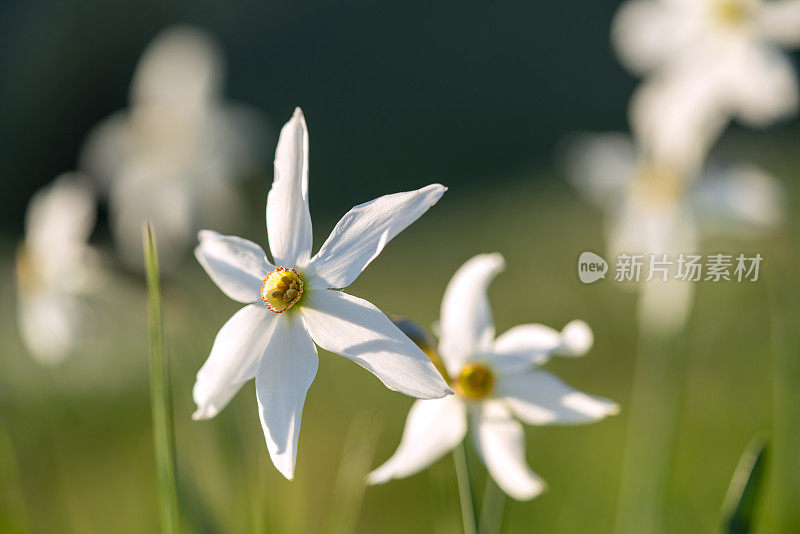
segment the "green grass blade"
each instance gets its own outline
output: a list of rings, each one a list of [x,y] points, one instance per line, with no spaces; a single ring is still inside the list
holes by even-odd
[[[163,306],[159,267],[154,233],[151,225],[147,223],[143,229],[143,241],[148,297],[148,309],[150,348],[150,384],[155,460],[157,472],[160,511],[162,530],[165,534],[175,534],[178,530],[178,502],[177,497],[174,426],[168,366],[164,346]]]
[[[727,534],[748,534],[756,531],[758,525],[757,516],[759,500],[766,488],[767,442],[761,437],[756,437],[749,443],[738,464],[728,490],[723,508],[724,518],[722,531]]]
[[[348,431],[344,445],[340,466],[334,486],[330,503],[324,525],[320,532],[326,534],[343,534],[355,532],[357,522],[365,491],[365,478],[371,467],[379,433],[379,424],[374,414],[363,413],[355,418]]]
[[[463,442],[453,450],[453,457],[456,474],[458,491],[459,495],[463,526],[465,534],[476,534],[477,530],[476,525],[474,499],[472,493],[468,462],[466,455],[466,449]]]

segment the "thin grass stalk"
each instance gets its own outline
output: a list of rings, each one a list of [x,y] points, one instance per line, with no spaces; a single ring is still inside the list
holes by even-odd
[[[491,477],[487,476],[481,508],[478,530],[479,534],[498,534],[501,532],[506,501],[506,495],[497,485]]]
[[[354,419],[350,426],[345,441],[339,470],[335,481],[331,500],[322,530],[322,534],[347,534],[355,532],[358,518],[365,492],[364,480],[369,471],[373,460],[379,432],[379,424],[374,414],[362,413]]]
[[[150,347],[150,387],[155,461],[157,473],[160,517],[163,534],[177,534],[179,518],[176,477],[175,444],[175,435],[168,365],[164,346],[163,303],[158,260],[155,237],[152,226],[148,222],[143,229],[143,242],[148,299],[148,316]]]
[[[768,516],[769,528],[778,534],[800,532],[800,507],[797,502],[800,495],[800,327],[800,304],[796,300],[800,290],[800,284],[797,278],[797,268],[800,255],[795,231],[791,231],[778,236],[769,256],[764,259],[764,277],[768,288],[773,351],[772,369],[773,373],[773,402],[771,481],[771,506]]]

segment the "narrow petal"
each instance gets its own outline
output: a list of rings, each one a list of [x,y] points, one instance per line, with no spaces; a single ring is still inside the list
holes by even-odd
[[[446,289],[441,306],[439,328],[440,352],[450,373],[456,375],[464,360],[478,352],[487,350],[494,336],[494,326],[487,295],[488,286],[497,274],[505,268],[504,258],[498,253],[476,255],[459,268],[450,281]]]
[[[463,402],[454,395],[440,399],[426,400],[416,400],[408,415],[399,447],[392,457],[368,475],[367,484],[381,484],[393,479],[402,478],[415,474],[430,465],[453,448],[463,440],[467,429],[465,408]]]
[[[589,351],[593,344],[594,340],[593,332],[587,323],[581,320],[574,320],[565,325],[561,332],[561,338],[562,344],[559,350],[559,354],[567,356],[583,356]]]
[[[273,185],[268,195],[266,217],[270,251],[276,265],[290,267],[305,267],[309,260],[312,247],[312,227],[308,203],[308,134],[304,117],[301,110],[297,107],[292,118],[281,130],[275,157]]]
[[[199,244],[195,249],[195,256],[212,279],[224,293],[234,300],[245,303],[252,303],[260,300],[260,290],[263,280],[274,268],[267,260],[263,249],[253,242],[234,236],[225,236],[213,231],[203,230],[198,234]]]
[[[486,402],[475,410],[473,417],[474,425],[474,440],[478,454],[492,477],[501,489],[511,497],[518,500],[531,500],[543,492],[547,485],[527,466],[524,447],[524,433],[522,425],[511,417],[507,410],[499,402]]]
[[[591,132],[579,135],[569,143],[560,158],[570,183],[578,194],[597,207],[604,208],[624,194],[636,170],[639,156],[631,138],[628,134],[614,133],[595,134]]]
[[[317,373],[318,361],[316,347],[309,336],[302,319],[298,314],[292,313],[278,318],[274,334],[270,339],[262,357],[256,376],[256,391],[260,418],[270,456],[275,466],[287,479],[292,480],[294,475],[302,413],[307,392]]]
[[[614,17],[611,35],[613,45],[622,64],[635,74],[642,74],[654,68],[691,43],[697,29],[697,17],[686,16],[683,10],[668,6],[665,2],[646,0],[629,0],[621,5]]]
[[[193,419],[207,419],[216,416],[227,404],[247,380],[255,377],[260,359],[276,327],[277,316],[258,304],[246,306],[233,315],[222,327],[216,337],[207,360],[198,372],[193,391],[193,398],[198,407]]]
[[[742,47],[731,52],[725,60],[720,62],[721,76],[720,83],[729,98],[729,104],[744,122],[757,127],[763,127],[777,120],[787,118],[797,113],[800,99],[797,76],[788,58],[781,50],[767,46],[754,46]]]
[[[555,351],[561,347],[562,343],[561,334],[555,329],[539,324],[527,324],[514,327],[499,336],[493,343],[491,361],[492,366],[502,373],[514,373],[529,367],[542,365],[548,361]]]
[[[787,47],[795,47],[800,46],[800,0],[772,0],[759,3],[758,18],[759,25],[766,34],[780,44]]]
[[[96,215],[95,198],[87,177],[79,173],[64,173],[56,178],[53,183],[38,191],[32,198],[28,206],[25,219],[26,245],[36,253],[40,255],[59,258],[75,253],[76,249],[85,245],[94,227]]]
[[[317,274],[325,283],[327,288],[342,288],[351,284],[360,274],[380,253],[387,243],[422,215],[441,198],[447,188],[438,184],[433,184],[418,190],[387,195],[353,208],[340,220],[318,253],[313,259],[309,269]]]
[[[440,398],[452,392],[426,355],[407,337],[374,305],[364,300],[338,291],[324,289],[309,292],[303,301],[301,310],[312,338],[323,349],[349,358],[374,374],[390,389],[416,398]]]
[[[533,425],[558,424],[575,424],[592,422],[617,413],[619,408],[613,401],[588,395],[574,389],[550,373],[543,371],[533,371],[528,373],[504,376],[499,381],[496,393],[498,397],[504,397],[515,415],[525,422]]]
[[[698,183],[693,191],[692,204],[697,216],[701,231],[706,234],[734,234],[738,236],[742,234],[757,235],[774,228],[785,220],[786,208],[784,201],[785,193],[779,181],[768,173],[750,164],[715,165]]]

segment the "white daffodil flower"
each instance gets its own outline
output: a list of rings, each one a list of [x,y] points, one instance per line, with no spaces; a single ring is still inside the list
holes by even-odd
[[[651,74],[635,94],[631,106],[631,120],[633,128],[643,141],[652,140],[682,145],[690,149],[699,141],[701,146],[709,146],[716,132],[733,117],[753,126],[763,126],[797,112],[799,95],[796,73],[781,47],[794,48],[800,46],[800,0],[627,0],[615,16],[612,38],[620,60],[635,74]],[[696,124],[687,141],[685,118]]]
[[[81,297],[96,287],[100,272],[97,254],[87,243],[94,226],[96,214],[95,200],[87,178],[74,173],[62,174],[51,184],[36,193],[28,205],[25,221],[25,238],[18,248],[16,259],[17,288],[17,316],[21,338],[28,351],[39,363],[56,364],[63,360],[75,347],[78,341],[83,314]]]
[[[187,252],[197,231],[202,227],[230,228],[236,224],[242,205],[236,186],[237,179],[260,168],[255,148],[261,142],[263,125],[255,112],[243,106],[228,104],[221,97],[223,59],[217,45],[208,35],[194,28],[179,26],[161,32],[147,47],[140,60],[131,83],[129,108],[111,115],[89,134],[80,159],[80,166],[97,181],[100,191],[108,198],[111,231],[121,258],[129,267],[142,267],[141,226],[146,219],[153,224],[159,237],[161,270],[168,270]]]
[[[428,357],[373,304],[338,290],[350,285],[392,239],[438,201],[446,189],[437,183],[418,190],[388,195],[355,207],[341,219],[316,255],[311,258],[312,228],[308,204],[308,135],[304,118],[299,107],[281,132],[276,152],[274,181],[267,198],[266,220],[272,264],[258,245],[241,238],[201,230],[195,256],[215,283],[232,299],[247,304],[222,327],[215,340],[209,357],[198,373],[192,396],[198,407],[194,419],[212,418],[220,412],[246,381],[255,377],[258,407],[267,446],[274,465],[289,480],[294,476],[299,430],[306,393],[316,375],[318,364],[316,345],[354,361],[376,375],[389,389],[420,398],[437,398],[452,393]]]
[[[711,164],[699,174],[686,175],[645,155],[626,134],[586,134],[574,140],[564,155],[564,166],[569,180],[579,195],[602,210],[606,218],[605,230],[608,256],[612,265],[620,254],[669,255],[673,260],[681,254],[696,254],[700,240],[718,235],[757,236],[779,225],[784,217],[781,186],[775,178],[755,166],[739,164]],[[658,333],[668,333],[683,325],[691,308],[693,285],[689,282],[652,280],[639,285],[641,292],[638,311],[641,326]]]
[[[391,458],[368,475],[368,484],[378,484],[417,473],[457,446],[466,436],[469,419],[475,448],[490,474],[505,493],[518,500],[533,499],[545,489],[545,484],[526,464],[522,422],[534,425],[589,423],[619,412],[614,402],[577,391],[553,375],[538,368],[554,355],[583,356],[593,344],[592,332],[583,321],[572,321],[560,332],[540,324],[527,324],[514,327],[495,339],[495,331],[487,295],[488,285],[504,269],[504,261],[500,253],[478,255],[465,263],[455,274],[447,286],[441,307],[438,350],[456,395],[441,399],[416,401],[410,410],[399,447]]]

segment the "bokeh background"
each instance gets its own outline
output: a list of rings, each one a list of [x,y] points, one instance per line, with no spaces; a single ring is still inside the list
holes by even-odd
[[[635,82],[616,62],[607,37],[616,2],[581,0],[539,3],[411,2],[378,5],[370,2],[178,2],[71,0],[60,2],[6,0],[0,7],[0,303],[0,532],[155,532],[158,526],[149,408],[144,284],[139,274],[122,270],[91,302],[92,325],[80,353],[54,369],[34,364],[20,342],[14,317],[14,256],[29,196],[60,173],[75,168],[83,141],[93,125],[125,106],[131,77],[143,48],[161,29],[176,23],[196,24],[217,38],[226,58],[225,97],[252,105],[270,119],[273,135],[263,150],[266,172],[245,184],[249,222],[244,236],[264,245],[263,209],[277,129],[301,105],[310,129],[311,207],[317,245],[349,207],[384,193],[414,188],[436,181],[451,187],[441,203],[395,240],[357,282],[352,291],[388,311],[427,325],[435,321],[445,284],[457,267],[477,252],[500,251],[509,268],[494,284],[491,295],[498,332],[525,321],[560,327],[573,318],[584,318],[595,330],[596,346],[583,361],[556,361],[547,366],[579,389],[618,400],[622,414],[588,427],[527,428],[528,463],[549,482],[549,491],[531,503],[508,502],[504,532],[610,532],[613,524],[636,345],[635,296],[606,282],[584,287],[576,277],[575,262],[582,250],[603,250],[600,215],[577,199],[553,164],[553,153],[565,134],[573,131],[626,129],[626,105]],[[174,388],[181,490],[196,530],[211,532],[315,532],[330,527],[342,487],[336,472],[349,451],[358,450],[366,469],[384,460],[395,449],[411,399],[387,391],[371,375],[341,358],[320,351],[320,370],[306,403],[296,481],[287,483],[269,463],[250,382],[224,412],[209,422],[192,422],[191,385],[218,329],[236,309],[189,256],[165,282],[167,333]],[[771,346],[767,283],[700,284],[687,341],[688,370],[668,506],[669,532],[711,532],[718,524],[724,495],[739,456],[751,437],[771,424]],[[456,532],[460,526],[450,457],[420,475],[367,490],[356,520],[357,532]],[[800,124],[796,119],[760,132],[730,129],[717,150],[752,160],[779,177],[787,188],[791,218],[798,191]],[[768,277],[770,252],[779,252],[780,243],[728,241],[711,243],[710,249],[763,253]],[[109,236],[102,204],[93,244],[108,245]],[[425,285],[407,275],[411,265],[425,269]],[[483,476],[475,463],[477,489]]]

